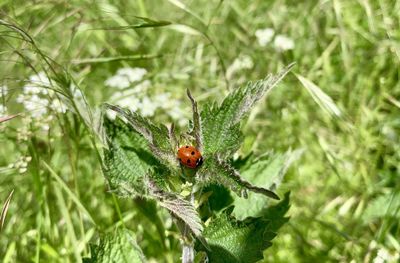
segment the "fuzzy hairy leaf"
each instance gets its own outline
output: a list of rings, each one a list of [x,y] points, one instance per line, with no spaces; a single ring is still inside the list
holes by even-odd
[[[200,116],[198,110],[197,103],[193,97],[192,96],[189,89],[187,90],[187,94],[192,104],[193,118],[193,135],[195,139],[196,143],[196,148],[200,151],[202,152],[203,150],[202,140],[201,121]]]
[[[246,115],[258,100],[259,100],[279,82],[289,71],[293,65],[290,65],[275,76],[269,76],[264,79],[254,82],[250,82],[244,87],[239,88],[230,93],[224,100],[220,106],[216,104],[207,104],[201,113],[201,124],[203,139],[204,155],[207,156],[218,153],[225,157],[237,151],[241,144],[242,138],[240,130],[240,122]]]
[[[193,233],[196,236],[200,236],[203,230],[202,222],[195,207],[188,201],[174,193],[164,191],[158,188],[154,183],[150,182],[149,187],[151,194],[151,196],[155,198],[161,206],[169,210],[173,216],[179,219],[185,223]]]
[[[111,190],[122,196],[126,196],[133,197],[137,195],[140,196],[146,196],[148,191],[145,178],[154,173],[154,167],[160,163],[156,160],[152,155],[144,138],[133,130],[121,120],[117,119],[113,122],[105,118],[104,128],[108,141],[108,149],[105,150],[104,155],[104,173],[110,185]]]
[[[274,154],[270,153],[259,158],[251,161],[240,170],[242,177],[255,185],[269,189],[275,189],[278,187],[290,165],[300,157],[302,150],[298,150],[294,151],[289,151],[284,154]],[[257,194],[250,192],[247,199],[234,196],[234,207],[233,214],[237,219],[241,220],[248,217],[260,216],[260,214],[267,206],[269,202],[269,199]]]
[[[223,186],[214,184],[212,184],[204,188],[203,192],[208,194],[209,195],[207,199],[208,203],[207,212],[209,212],[208,208],[212,211],[220,211],[226,208],[232,204],[234,200],[229,189]]]
[[[204,163],[197,173],[197,177],[198,181],[204,185],[219,184],[231,189],[233,191],[240,196],[247,197],[247,189],[253,192],[262,194],[271,198],[279,200],[279,197],[273,192],[265,188],[255,186],[241,177],[238,171],[231,166],[217,155],[213,157],[206,159]]]
[[[193,205],[176,194],[167,192],[163,189],[164,181],[167,176],[169,171],[167,167],[163,166],[152,154],[145,139],[128,125],[118,118],[114,122],[106,119],[104,123],[106,135],[108,139],[108,149],[105,150],[104,159],[104,173],[110,185],[111,189],[121,196],[130,197],[139,196],[156,200],[160,206],[164,207],[170,211],[173,215],[186,223],[196,236],[200,235],[203,229],[198,213]]]
[[[276,236],[276,232],[289,220],[285,215],[289,208],[289,192],[282,201],[278,204],[265,210],[262,217],[254,218],[249,218],[243,221],[238,221],[227,213],[223,213],[209,223],[203,234],[211,250],[207,250],[199,243],[196,244],[196,251],[206,251],[210,262],[217,263],[252,263],[257,261],[263,259],[263,251],[271,245],[272,239]]]
[[[137,243],[133,233],[125,229],[117,229],[114,233],[106,235],[102,237],[97,245],[91,245],[91,258],[84,258],[83,261],[85,263],[107,263],[111,262],[116,263],[134,263],[145,262],[145,258],[140,248]]]
[[[147,141],[150,148],[152,152],[158,159],[171,168],[173,167],[177,169],[180,163],[177,160],[175,150],[172,145],[169,131],[167,127],[163,125],[156,126],[149,120],[139,115],[138,113],[127,110],[117,106],[107,104],[106,107],[116,112],[128,122],[134,130],[143,136]]]

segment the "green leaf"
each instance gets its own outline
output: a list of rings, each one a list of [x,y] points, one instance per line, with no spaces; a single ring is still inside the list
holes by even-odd
[[[150,151],[146,141],[142,136],[133,130],[121,120],[117,118],[114,122],[109,120],[106,118],[104,122],[105,131],[108,141],[108,149],[105,150],[104,155],[104,173],[109,183],[111,190],[122,196],[126,196],[133,197],[137,195],[140,196],[144,196],[148,195],[148,191],[145,178],[153,175],[155,168],[160,163],[154,157]]]
[[[116,263],[130,263],[145,262],[145,258],[141,250],[137,244],[136,240],[133,233],[125,229],[117,229],[115,233],[107,234],[100,239],[98,245],[91,245],[91,258],[84,258],[83,261],[85,263],[107,263],[111,262]]]
[[[203,191],[205,193],[211,193],[207,200],[208,200],[208,205],[207,210],[209,209],[212,211],[220,211],[224,209],[232,204],[234,200],[231,195],[231,191],[229,191],[226,187],[214,184],[211,185],[206,187]]]
[[[159,205],[169,210],[173,216],[181,220],[188,225],[191,230],[196,236],[200,236],[203,229],[201,220],[194,206],[176,194],[167,192],[163,187],[166,183],[166,179],[169,174],[168,167],[162,165],[152,154],[147,140],[128,125],[118,118],[114,122],[106,118],[104,124],[106,135],[108,139],[108,149],[105,150],[104,157],[104,173],[110,185],[111,189],[121,196],[130,197],[138,196],[157,200]]]
[[[143,136],[147,140],[149,148],[154,155],[157,156],[160,161],[169,166],[169,168],[174,168],[176,171],[179,167],[179,163],[176,157],[176,153],[174,148],[171,143],[171,135],[167,127],[163,125],[156,126],[148,119],[141,116],[135,112],[130,111],[117,106],[106,104],[106,107],[116,112],[128,122],[135,131]]]
[[[226,162],[217,155],[213,157],[206,159],[200,169],[198,170],[196,175],[198,182],[206,186],[212,184],[219,184],[224,186],[234,191],[237,195],[247,197],[247,190],[262,194],[271,198],[279,200],[279,198],[276,194],[269,190],[265,188],[255,186],[250,183],[242,178],[237,170],[236,170]]]
[[[276,205],[265,210],[262,217],[254,218],[249,218],[243,221],[238,221],[227,213],[223,213],[217,217],[212,219],[206,228],[203,234],[211,250],[206,250],[200,243],[196,243],[196,251],[206,251],[210,262],[217,263],[252,263],[257,261],[263,259],[263,251],[267,248],[272,245],[271,241],[276,236],[276,232],[289,220],[285,215],[289,208],[289,193],[287,193],[284,200]]]
[[[192,134],[195,139],[196,143],[196,148],[201,152],[203,151],[202,138],[201,126],[200,121],[201,123],[200,116],[198,110],[197,103],[193,97],[192,96],[189,89],[187,89],[187,94],[192,104],[193,118],[193,129]]]
[[[269,153],[259,158],[249,161],[241,170],[241,176],[255,185],[269,189],[274,189],[278,187],[290,165],[299,158],[302,153],[302,150],[297,150],[295,151],[289,151],[284,154],[275,154]],[[267,207],[269,200],[260,195],[250,192],[247,199],[234,196],[234,207],[233,214],[236,218],[241,220],[247,217],[253,217],[260,216],[261,212]]]
[[[196,237],[200,237],[203,230],[202,222],[195,207],[188,201],[174,193],[164,191],[160,189],[151,181],[148,186],[150,190],[152,196],[158,201],[159,205],[169,210],[172,215],[186,224]]]
[[[269,76],[264,79],[254,82],[250,82],[244,87],[239,88],[230,93],[224,100],[220,107],[216,104],[207,104],[201,113],[201,125],[203,137],[203,154],[206,157],[219,153],[222,157],[226,157],[237,151],[241,144],[242,139],[242,135],[240,131],[240,122],[247,114],[257,101],[259,100],[279,82],[289,71],[294,64],[291,64],[275,76]]]

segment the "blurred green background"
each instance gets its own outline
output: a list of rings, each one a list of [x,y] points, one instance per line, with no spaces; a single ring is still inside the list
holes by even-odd
[[[240,153],[284,152],[290,149],[303,149],[303,156],[293,164],[278,191],[281,195],[291,190],[290,222],[278,233],[273,246],[264,252],[266,262],[398,262],[400,257],[400,142],[399,138],[400,122],[400,1],[392,0],[249,1],[243,0],[219,1],[150,0],[124,1],[38,1],[2,0],[0,6],[0,115],[22,113],[19,118],[0,125],[0,206],[4,204],[10,193],[14,189],[3,229],[0,234],[0,258],[5,262],[75,262],[88,253],[88,242],[96,239],[97,233],[109,231],[123,220],[129,228],[134,230],[149,259],[155,262],[175,262],[179,260],[179,243],[175,232],[168,232],[168,248],[161,257],[150,211],[157,211],[155,206],[144,207],[139,201],[117,200],[108,192],[93,145],[93,135],[66,104],[46,104],[47,94],[27,90],[28,85],[48,87],[45,73],[62,68],[69,73],[54,82],[72,92],[72,97],[78,100],[82,95],[74,88],[80,86],[93,112],[104,102],[114,102],[133,108],[156,120],[184,127],[190,117],[190,104],[186,97],[186,88],[190,89],[201,105],[208,100],[220,100],[228,91],[249,81],[260,79],[292,62],[296,62],[294,69],[256,108],[244,129],[248,135]],[[120,68],[144,68],[125,74]],[[38,104],[47,109],[42,113]],[[32,103],[22,103],[28,97]]]

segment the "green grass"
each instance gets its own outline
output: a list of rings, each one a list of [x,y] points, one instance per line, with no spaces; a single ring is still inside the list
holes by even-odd
[[[26,80],[36,72],[46,71],[55,81],[57,91],[68,95],[72,80],[84,91],[91,109],[109,101],[115,89],[105,86],[104,81],[122,67],[145,67],[152,84],[148,91],[149,97],[168,92],[177,100],[182,100],[182,110],[190,113],[190,102],[186,98],[186,89],[190,88],[200,104],[211,99],[219,100],[230,90],[250,80],[260,79],[292,62],[297,62],[293,72],[315,83],[313,95],[292,73],[257,106],[244,130],[250,135],[241,150],[242,154],[252,151],[260,154],[270,150],[283,153],[290,148],[304,150],[302,158],[294,163],[279,190],[280,194],[291,191],[290,221],[278,234],[273,246],[264,252],[267,262],[372,262],[379,251],[387,250],[394,258],[400,254],[399,196],[400,186],[400,100],[400,1],[391,0],[329,1],[184,1],[185,7],[177,5],[178,1],[34,1],[0,1],[0,19],[19,27],[24,32],[0,24],[0,86],[8,85],[8,95],[0,98],[1,105],[7,105],[9,113],[30,113],[15,102]],[[173,229],[165,234],[154,221],[166,222],[168,217],[164,212],[159,212],[156,221],[150,212],[156,210],[156,206],[126,199],[117,199],[108,191],[102,174],[97,149],[103,147],[84,123],[86,107],[79,106],[79,114],[58,114],[54,112],[49,132],[43,132],[33,124],[26,125],[23,116],[0,125],[0,204],[5,203],[10,191],[14,191],[0,237],[0,258],[5,262],[76,262],[89,253],[89,241],[95,241],[99,233],[109,232],[122,223],[135,232],[145,254],[156,261],[175,262],[179,260],[178,232]],[[258,28],[272,27],[278,33],[291,37],[295,43],[295,50],[279,53],[270,45],[260,48],[254,34]],[[229,79],[224,73],[239,55],[250,56],[254,64],[253,68],[238,71]],[[7,165],[17,161],[20,156],[32,156],[27,172],[22,174]],[[18,129],[26,126],[33,131],[27,140],[18,140]],[[172,121],[167,112],[158,109],[154,117],[158,121]],[[340,117],[331,112],[332,102],[341,111]],[[318,88],[333,100],[318,96]],[[158,247],[162,247],[165,256],[160,257]],[[28,41],[28,35],[35,41],[34,45]],[[146,22],[137,16],[153,19]],[[174,23],[166,26],[165,21]]]

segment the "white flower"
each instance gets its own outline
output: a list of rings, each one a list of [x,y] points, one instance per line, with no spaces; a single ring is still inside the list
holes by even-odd
[[[40,93],[42,88],[38,86],[30,84],[28,84],[24,86],[23,89],[24,94],[38,94]]]
[[[33,159],[29,156],[26,157],[22,156],[18,158],[18,160],[14,163],[9,165],[8,167],[12,169],[14,168],[19,170],[17,171],[21,174],[26,172],[29,162]]]
[[[36,75],[29,76],[31,77],[30,78],[31,83],[35,83],[35,84],[47,87],[48,87],[52,86],[49,84],[51,83],[50,80],[44,72],[40,72]]]
[[[172,119],[177,120],[178,120],[185,117],[184,114],[184,113],[179,105],[177,105],[177,106],[173,108],[168,111],[169,117],[170,115]]]
[[[267,28],[263,29],[258,29],[255,33],[255,35],[258,41],[259,45],[263,47],[267,45],[272,39],[275,33],[273,29],[271,28]]]
[[[50,129],[50,125],[47,123],[42,123],[41,125],[41,129],[44,131],[49,131]]]
[[[25,94],[37,94],[41,93],[45,95],[49,93],[47,88],[51,87],[51,82],[44,72],[41,72],[36,75],[34,75],[30,76],[28,83],[24,86],[23,90]]]
[[[104,82],[106,86],[122,89],[127,88],[130,86],[130,82],[128,78],[125,76],[120,75],[116,75],[109,78]]]
[[[150,87],[151,83],[149,80],[146,80],[138,84],[133,88],[134,92],[138,93],[143,92],[149,87]]]
[[[66,113],[67,109],[68,109],[66,105],[60,100],[61,99],[56,98],[54,99],[53,99],[50,105],[50,108],[59,113]]]
[[[254,64],[252,59],[250,56],[244,55],[239,55],[239,57],[235,59],[233,63],[231,64],[227,70],[227,75],[228,79],[230,79],[234,73],[243,69],[249,69],[253,68]]]
[[[381,248],[380,250],[379,248],[377,255],[374,259],[373,262],[376,263],[382,263],[387,262],[387,261],[390,257],[390,256],[387,250]]]
[[[30,126],[26,125],[21,126],[23,127],[17,128],[17,140],[20,141],[24,141],[28,140],[28,139],[32,134],[32,132],[27,128]]]
[[[126,68],[122,68],[117,71],[117,75],[124,76],[126,76],[130,82],[134,82],[142,80],[145,75],[147,74],[147,70],[143,68],[132,68],[128,67]]]
[[[41,98],[37,95],[36,94],[29,96],[25,96],[21,94],[17,97],[17,102],[22,103],[26,111],[30,113],[32,117],[36,118],[41,117],[47,113],[48,100],[46,99]]]
[[[37,95],[33,95],[29,97],[28,98],[28,99],[24,101],[24,105],[27,110],[34,110],[38,108],[39,107],[44,107],[48,106],[48,100],[40,97]]]
[[[26,172],[27,170],[27,168],[23,167],[25,168],[21,168],[17,171],[21,174],[22,174]]]
[[[188,122],[188,120],[186,116],[185,117],[185,112],[180,108],[182,107],[174,107],[168,111],[169,116],[175,121],[177,121],[179,126],[185,126]]]
[[[244,55],[245,56],[240,56],[239,59],[239,64],[242,69],[249,69],[253,68],[254,64],[252,58],[250,56]]]
[[[178,125],[182,127],[183,126],[185,126],[188,122],[188,120],[186,116],[186,113],[183,111],[181,106],[180,103],[176,103],[176,106],[170,109],[168,112],[169,115],[173,120],[178,121]]]
[[[38,108],[31,112],[32,117],[37,118],[41,117],[47,114],[47,109],[43,107],[44,108]]]
[[[141,104],[140,110],[142,114],[142,116],[146,117],[153,116],[155,112],[158,107],[158,105],[152,102],[148,97],[144,97],[142,100],[140,106]]]
[[[278,35],[275,37],[274,44],[275,48],[279,51],[283,51],[290,50],[294,49],[294,41],[290,38],[286,36],[282,35]]]
[[[7,109],[4,105],[0,104],[0,116],[4,114],[6,114],[7,110]]]
[[[171,95],[170,93],[160,93],[154,97],[154,103],[158,105],[160,107],[164,109],[168,108],[174,104],[176,103],[170,99]]]
[[[143,68],[135,68],[125,67],[127,68],[122,68],[118,69],[116,75],[113,76],[109,78],[105,81],[105,85],[111,87],[113,87],[121,89],[127,88],[132,84],[130,83],[141,81],[146,74],[147,74],[147,70]]]
[[[132,111],[136,111],[141,107],[141,103],[137,97],[131,96],[127,96],[123,97],[117,101],[117,104],[122,107],[130,109]]]

